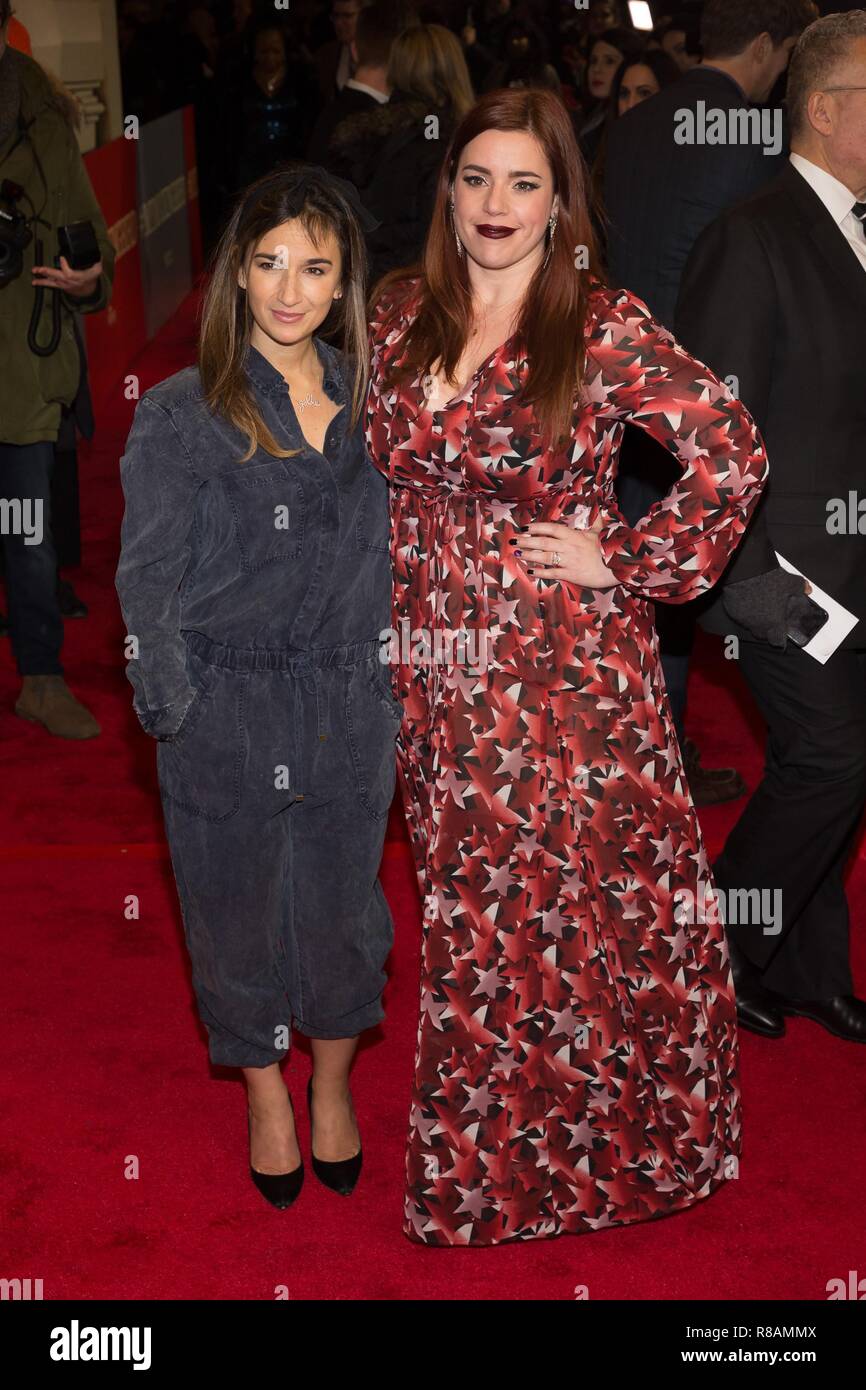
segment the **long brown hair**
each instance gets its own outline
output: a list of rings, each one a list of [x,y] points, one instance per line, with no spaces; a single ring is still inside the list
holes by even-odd
[[[336,299],[316,334],[324,338],[337,337],[354,363],[350,412],[351,428],[358,423],[370,376],[365,301],[367,262],[365,241],[355,211],[335,183],[300,161],[293,161],[260,178],[243,191],[216,245],[211,262],[211,274],[203,302],[198,351],[198,364],[205,402],[248,437],[247,451],[239,462],[247,462],[260,447],[275,457],[291,457],[301,451],[280,446],[262,419],[243,364],[253,324],[245,290],[238,284],[238,271],[242,266],[248,276],[254,250],[265,234],[288,221],[297,219],[314,245],[321,246],[329,231],[335,235],[340,249],[342,297]]]
[[[591,275],[602,279],[599,255],[591,218],[589,176],[575,137],[571,120],[559,95],[549,89],[500,89],[484,94],[456,128],[442,162],[431,221],[420,262],[393,270],[380,278],[370,296],[370,309],[383,294],[414,275],[422,278],[417,313],[402,338],[403,363],[391,366],[389,384],[401,383],[429,370],[437,358],[449,381],[459,362],[472,326],[472,292],[464,255],[459,257],[449,214],[450,196],[465,145],[487,130],[526,132],[537,139],[553,171],[554,193],[559,195],[556,231],[548,264],[540,265],[528,286],[516,330],[518,349],[526,354],[528,370],[522,391],[522,401],[536,403],[536,413],[546,444],[566,438],[572,429],[575,393],[581,389],[585,368],[585,323]],[[585,248],[586,269],[577,266],[577,251]]]

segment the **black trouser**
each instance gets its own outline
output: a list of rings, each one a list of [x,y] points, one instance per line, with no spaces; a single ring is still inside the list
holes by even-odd
[[[54,465],[51,484],[52,510],[52,532],[59,569],[78,567],[81,563],[81,540],[77,440],[74,420],[68,410],[64,408],[58,438],[54,448]]]
[[[35,543],[12,524],[13,511],[9,505],[4,509],[3,544],[10,638],[20,675],[62,674],[60,658],[63,636],[63,625],[57,597],[57,563],[51,528],[51,483],[54,461],[53,441],[40,441],[35,443],[19,445],[0,442],[0,498],[8,504],[19,502],[28,504],[34,519],[40,507],[41,538]]]
[[[733,925],[728,914],[726,931],[763,973],[762,983],[788,997],[817,1000],[853,993],[848,944],[849,917],[842,877],[866,801],[866,651],[840,650],[823,666],[790,642],[782,653],[762,642],[740,642],[739,666],[769,727],[764,777],[748,803],[712,870],[718,887],[723,891],[723,911],[732,889],[781,889],[781,931],[770,935],[766,922],[754,921]]]

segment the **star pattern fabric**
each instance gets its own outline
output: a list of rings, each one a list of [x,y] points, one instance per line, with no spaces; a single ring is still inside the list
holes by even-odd
[[[488,661],[426,660],[402,645],[390,675],[406,714],[397,740],[400,781],[423,904],[419,1026],[409,1113],[403,1231],[427,1245],[486,1245],[601,1229],[656,1217],[693,1205],[736,1174],[741,1124],[735,1004],[724,933],[717,910],[682,919],[680,889],[712,903],[715,889],[684,771],[659,661],[651,601],[686,602],[719,579],[759,500],[769,472],[763,442],[746,409],[709,369],[689,356],[634,295],[591,281],[585,380],[567,447],[542,451],[536,417],[518,394],[526,368],[514,336],[490,354],[460,396],[433,413],[424,405],[421,378],[397,388],[387,379],[416,306],[419,283],[410,279],[380,298],[371,324],[372,376],[366,411],[368,453],[390,483],[394,631],[457,629],[488,634]],[[618,583],[605,591],[531,577],[507,542],[533,519],[587,527],[601,517],[601,550]],[[631,529],[616,508],[614,480],[623,430],[628,421],[645,429],[679,459],[683,472],[672,492]]]

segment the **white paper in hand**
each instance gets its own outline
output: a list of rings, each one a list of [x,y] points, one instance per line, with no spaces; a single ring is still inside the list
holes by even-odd
[[[857,623],[859,619],[819,587],[806,576],[811,586],[811,592],[808,596],[828,612],[828,619],[814,637],[801,649],[822,664],[826,662]],[[775,552],[780,565],[790,573],[803,574],[797,568],[777,552]]]

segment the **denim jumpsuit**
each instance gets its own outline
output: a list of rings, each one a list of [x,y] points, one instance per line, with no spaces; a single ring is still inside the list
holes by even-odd
[[[199,1011],[208,1031],[211,1061],[228,1066],[266,1066],[289,1051],[292,1027],[314,1038],[352,1037],[378,1022],[394,923],[377,876],[396,775],[396,735],[404,712],[379,653],[390,622],[391,583],[387,483],[367,458],[362,423],[348,431],[350,358],[316,337],[326,393],[343,407],[328,428],[321,454],[304,440],[283,376],[250,344],[244,365],[262,417],[277,440],[301,454],[278,460],[261,449],[242,465],[246,437],[204,404],[197,367],[186,368],[142,395],[120,465],[126,504],[116,585],[127,630],[128,673],[141,726],[156,739],[159,787]]]

